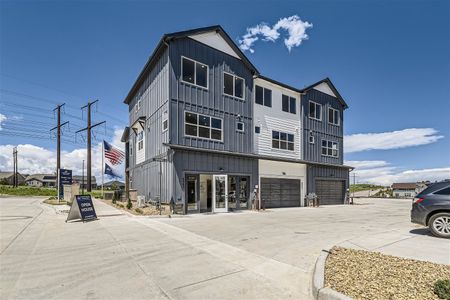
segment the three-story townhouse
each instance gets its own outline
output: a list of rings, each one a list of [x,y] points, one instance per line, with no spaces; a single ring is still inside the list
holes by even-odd
[[[165,203],[183,203],[185,213],[208,212],[221,212],[250,208],[253,192],[258,192],[266,207],[303,206],[306,193],[317,192],[329,204],[343,202],[343,194],[348,184],[348,167],[342,165],[342,129],[343,111],[347,106],[328,79],[301,90],[262,76],[219,25],[164,35],[138,77],[124,101],[128,105],[130,126],[125,129],[122,139],[126,146],[126,186],[140,196]],[[339,124],[332,124],[320,127],[307,117],[310,113],[309,100],[322,105],[324,109],[333,108],[332,116],[338,115]],[[314,132],[321,144],[307,143],[310,132]],[[320,155],[322,141],[326,141],[326,155]],[[323,190],[329,187],[334,188],[332,192]],[[330,182],[338,182],[335,187]],[[335,149],[340,155],[335,156]]]
[[[258,160],[253,156],[253,118],[252,111],[253,77],[257,74],[257,70],[248,60],[219,25],[165,35],[150,58],[124,102],[129,105],[130,121],[130,131],[122,139],[128,143],[129,163],[127,174],[130,189],[136,189],[138,195],[151,199],[160,199],[162,203],[184,203],[186,213],[213,211],[217,212],[248,208],[252,189],[257,183]]]

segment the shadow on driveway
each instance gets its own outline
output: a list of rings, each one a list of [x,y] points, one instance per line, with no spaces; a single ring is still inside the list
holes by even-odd
[[[428,228],[416,228],[418,229],[414,229],[410,230],[410,233],[418,235],[430,236],[434,237],[434,235],[430,232]]]

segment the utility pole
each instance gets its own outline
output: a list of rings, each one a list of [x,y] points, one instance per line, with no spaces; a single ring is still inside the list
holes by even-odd
[[[89,101],[87,105],[86,105],[81,108],[82,110],[86,108],[87,108],[87,127],[83,129],[78,130],[76,133],[82,132],[83,131],[87,131],[87,192],[91,192],[91,129],[95,127],[104,123],[106,122],[104,121],[100,122],[93,125],[91,125],[91,106],[97,102],[99,101],[97,100],[96,100],[92,102]]]
[[[61,108],[66,104],[64,103],[60,105],[59,105],[53,110],[57,112],[57,126],[53,127],[50,131],[57,130],[57,155],[56,180],[56,186],[58,190],[59,191],[59,174],[60,166],[61,158],[60,160],[61,142],[61,127],[62,127],[70,122],[67,121],[61,124]],[[58,200],[59,198],[59,192],[58,193]]]
[[[17,161],[17,147],[14,147],[13,150],[13,185],[14,187],[18,187],[18,178],[17,174],[18,170]]]
[[[82,162],[82,183],[81,185],[82,193],[80,194],[84,195],[84,159]]]

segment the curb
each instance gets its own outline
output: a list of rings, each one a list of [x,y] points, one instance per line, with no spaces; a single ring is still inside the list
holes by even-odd
[[[313,273],[312,288],[313,298],[317,300],[350,300],[354,299],[325,286],[324,288],[325,274],[325,268],[326,260],[329,254],[330,250],[329,249],[325,250],[324,248],[321,253],[316,262]]]

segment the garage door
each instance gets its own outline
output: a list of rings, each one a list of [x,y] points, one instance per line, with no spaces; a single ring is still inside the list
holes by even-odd
[[[320,205],[340,204],[344,204],[344,181],[332,180],[316,180],[316,193],[319,197]]]
[[[292,179],[266,178],[261,178],[261,198],[266,208],[291,207],[300,206],[300,180]]]

